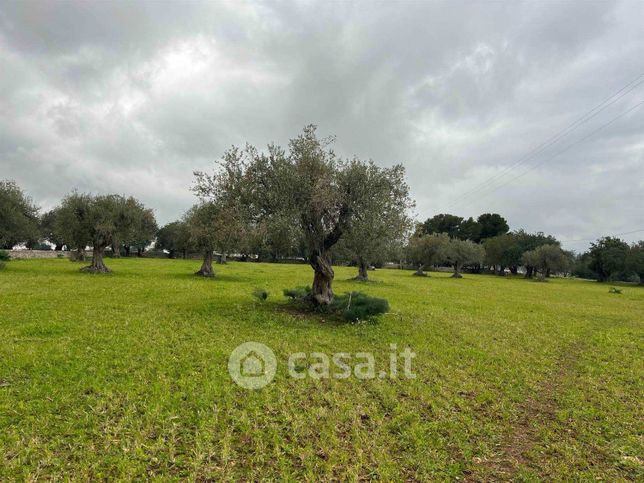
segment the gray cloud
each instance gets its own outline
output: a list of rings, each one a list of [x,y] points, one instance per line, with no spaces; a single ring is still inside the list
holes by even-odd
[[[161,223],[177,218],[194,200],[189,190],[194,169],[208,169],[230,144],[285,142],[307,123],[317,123],[324,134],[336,134],[339,154],[373,159],[380,164],[405,163],[420,218],[448,210],[467,217],[491,210],[505,214],[513,227],[547,231],[565,239],[581,239],[644,228],[641,206],[644,199],[644,106],[557,157],[547,159],[644,98],[644,84],[521,168],[499,177],[509,166],[644,71],[644,5],[640,2],[305,2],[289,3],[137,2],[2,2],[0,6],[0,178],[13,178],[47,209],[71,189],[133,194],[155,208]],[[543,164],[512,182],[507,182],[538,162]],[[462,196],[493,176],[473,197]],[[586,242],[570,242],[569,248],[584,249]]]

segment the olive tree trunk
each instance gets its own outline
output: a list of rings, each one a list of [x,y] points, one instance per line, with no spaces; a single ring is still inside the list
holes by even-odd
[[[332,285],[334,274],[328,254],[324,253],[319,255],[316,254],[311,256],[310,264],[314,271],[314,278],[310,298],[313,303],[317,305],[327,305],[332,302],[334,295],[332,289]]]
[[[118,258],[121,256],[120,253],[120,247],[118,243],[114,243],[111,245],[112,251],[112,255],[114,258]]]
[[[359,281],[368,281],[368,265],[366,261],[361,257],[359,257],[358,260],[358,274],[354,279],[354,280]]]
[[[105,265],[103,259],[105,246],[94,246],[92,254],[92,261],[90,265],[80,269],[84,272],[95,273],[108,273],[112,271]]]
[[[207,277],[214,277],[215,273],[212,267],[213,259],[213,251],[205,251],[204,257],[202,265],[200,269],[194,274],[197,275]]]
[[[454,272],[452,276],[452,278],[462,278],[461,271],[462,266],[461,262],[456,261],[454,264]]]
[[[76,262],[80,262],[84,261],[85,257],[84,249],[79,247],[75,250],[77,251],[72,251],[70,254],[70,260]]]
[[[424,271],[424,264],[419,264],[417,269],[414,273],[413,275],[415,276],[419,276],[426,277],[430,275],[425,272]]]

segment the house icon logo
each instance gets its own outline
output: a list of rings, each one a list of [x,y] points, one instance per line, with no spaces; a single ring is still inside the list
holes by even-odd
[[[247,389],[259,389],[265,386],[272,381],[276,373],[277,363],[274,353],[270,348],[263,344],[256,342],[246,342],[236,347],[230,355],[228,363],[228,370],[231,377],[235,383]]]

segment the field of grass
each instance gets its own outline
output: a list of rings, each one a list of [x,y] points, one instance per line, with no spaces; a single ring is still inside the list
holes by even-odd
[[[354,269],[336,268],[336,293],[358,290],[390,300],[391,311],[376,324],[347,325],[289,310],[281,289],[311,283],[309,266],[233,263],[215,267],[219,277],[210,280],[193,277],[198,261],[133,259],[107,260],[113,275],[79,274],[78,265],[65,260],[11,261],[0,276],[0,479],[97,479],[153,477],[226,480],[291,479],[477,480],[494,479],[639,480],[644,479],[644,384],[644,288],[625,285],[622,294],[608,294],[609,286],[587,281],[554,279],[547,283],[472,274],[457,281],[442,273],[419,279],[407,271],[381,270],[369,274],[378,282],[363,284],[349,281]],[[418,356],[412,361],[416,379],[293,379],[286,368],[289,353],[372,351],[379,366],[387,366],[391,344],[412,349]],[[238,343],[260,341],[273,349],[279,362],[275,381],[259,391],[250,391],[233,384],[227,370],[228,355]],[[251,296],[255,287],[269,290],[269,300],[262,304]]]

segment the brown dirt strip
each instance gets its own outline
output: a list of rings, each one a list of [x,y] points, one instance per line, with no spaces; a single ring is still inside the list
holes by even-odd
[[[464,481],[472,482],[477,481],[513,481],[520,467],[531,462],[526,455],[539,440],[539,429],[545,426],[556,418],[556,396],[562,386],[582,347],[581,341],[566,348],[559,360],[557,368],[548,378],[543,381],[534,395],[528,398],[519,405],[519,417],[513,425],[511,433],[494,458],[480,463],[481,472],[475,471],[465,477]]]

